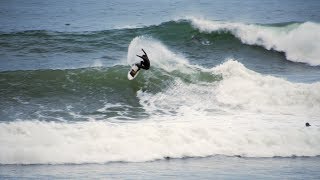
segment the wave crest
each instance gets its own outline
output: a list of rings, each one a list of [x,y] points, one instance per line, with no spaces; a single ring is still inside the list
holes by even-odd
[[[196,18],[189,18],[193,26],[201,31],[205,32],[226,31],[231,33],[238,38],[245,44],[262,46],[269,50],[274,50],[285,53],[288,60],[295,62],[299,62],[306,63],[310,65],[315,66],[320,65],[320,42],[320,25],[316,23],[310,22],[306,22],[301,24],[297,23],[291,24],[281,27],[271,26],[267,26],[252,24],[236,23],[228,22],[212,21]]]

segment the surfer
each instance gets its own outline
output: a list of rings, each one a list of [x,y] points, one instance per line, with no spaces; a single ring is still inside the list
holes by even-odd
[[[142,61],[141,62],[136,64],[140,70],[141,68],[147,70],[150,68],[150,62],[148,57],[145,51],[144,50],[143,48],[142,50],[144,53],[145,54],[141,56],[137,55],[139,57],[144,60]]]

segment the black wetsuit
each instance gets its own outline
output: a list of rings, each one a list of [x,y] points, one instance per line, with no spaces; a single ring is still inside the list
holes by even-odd
[[[150,62],[148,57],[144,50],[142,48],[142,50],[145,54],[141,56],[137,55],[139,57],[143,59],[143,61],[140,61],[142,62],[136,64],[139,68],[139,69],[141,68],[147,70],[150,68]]]

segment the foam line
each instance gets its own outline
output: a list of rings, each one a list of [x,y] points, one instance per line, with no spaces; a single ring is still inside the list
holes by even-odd
[[[78,164],[85,163],[103,163],[116,161],[133,162],[142,162],[163,159],[166,157],[176,158],[189,157],[204,157],[217,154],[230,156],[237,155],[249,157],[298,156],[312,156],[319,155],[320,143],[319,129],[315,128],[303,128],[292,126],[282,126],[272,125],[260,126],[264,123],[257,124],[245,125],[240,123],[228,125],[223,122],[218,124],[211,121],[189,121],[187,122],[173,122],[171,121],[113,124],[105,122],[84,122],[75,124],[31,121],[4,123],[0,123],[0,164],[55,164],[74,163]]]

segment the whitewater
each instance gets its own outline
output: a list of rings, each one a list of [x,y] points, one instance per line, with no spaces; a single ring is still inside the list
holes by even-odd
[[[191,17],[187,17],[195,27],[201,31],[209,33],[217,31],[220,32],[229,32],[238,38],[245,44],[262,46],[268,50],[273,50],[285,53],[287,59],[294,62],[299,62],[306,63],[310,65],[316,66],[320,65],[320,24],[312,22],[296,23],[292,23],[285,26],[280,27],[274,26],[275,27],[256,24],[250,24],[234,22],[212,21],[201,18]]]
[[[205,67],[192,63],[182,54],[177,53],[171,50],[159,40],[146,36],[139,36],[132,39],[128,47],[127,58],[119,64],[109,68],[107,71],[131,64],[136,60],[135,54],[142,48],[146,49],[151,61],[152,70],[143,72],[139,75],[145,84],[134,93],[138,101],[137,105],[147,114],[133,121],[114,119],[97,120],[95,115],[89,117],[88,121],[72,122],[64,121],[41,121],[41,119],[24,119],[5,122],[3,118],[0,127],[0,164],[71,164],[119,162],[144,162],[170,158],[203,157],[220,155],[227,156],[256,157],[271,157],[320,156],[320,83],[299,83],[291,82],[283,78],[262,74],[246,68],[243,64],[235,59],[226,59],[220,64],[213,67]],[[103,113],[114,107],[124,106],[120,103],[105,103],[105,107],[96,110]],[[160,80],[166,82],[166,87],[151,82]],[[311,127],[305,127],[306,122],[310,123]],[[134,107],[128,103],[127,107]]]
[[[152,0],[108,1],[92,0],[88,2],[70,1],[43,1],[35,0],[25,1],[12,0],[0,2],[0,179],[239,179],[320,179],[320,26],[319,0],[298,1],[286,0],[244,0],[158,1]],[[140,72],[137,78],[129,82],[127,75],[130,66],[142,60],[135,55],[142,55],[142,47],[150,58],[151,68]]]

